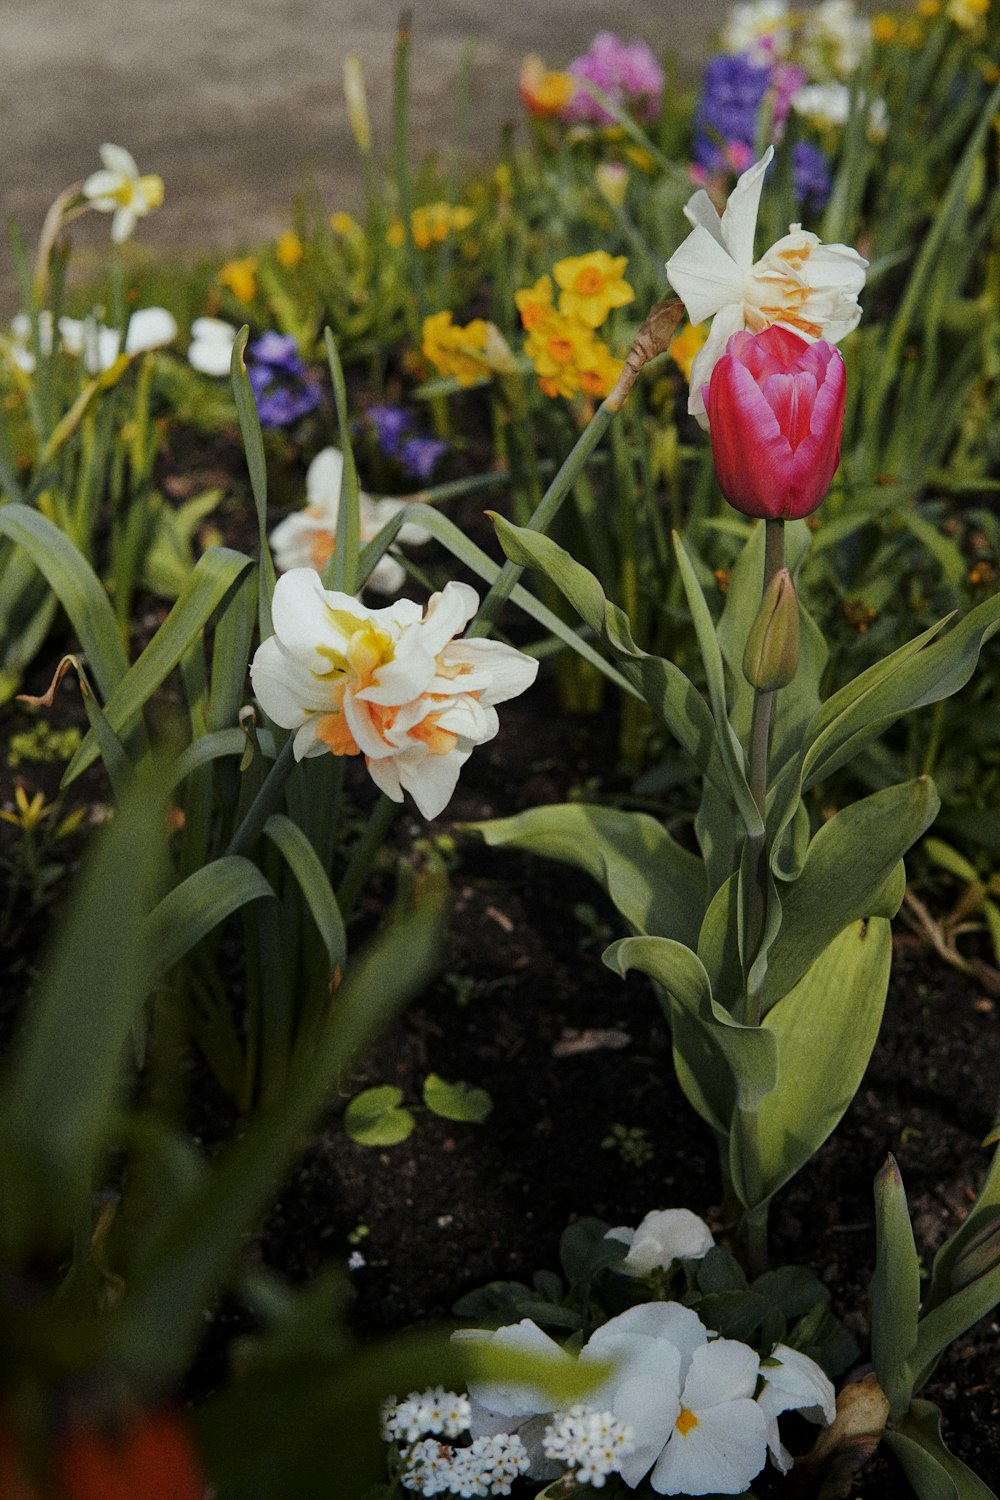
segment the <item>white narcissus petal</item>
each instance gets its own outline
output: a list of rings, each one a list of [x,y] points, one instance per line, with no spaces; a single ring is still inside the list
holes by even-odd
[[[452,581],[447,583],[444,590],[432,596],[428,604],[425,619],[421,627],[421,634],[428,652],[435,657],[442,652],[451,640],[463,630],[478,608],[479,596],[473,588],[466,584]]]
[[[462,673],[452,685],[464,692],[477,692],[482,702],[488,704],[498,704],[518,695],[531,686],[537,677],[538,661],[500,642],[477,638],[473,640],[462,640],[451,643],[438,655],[447,664],[468,663],[472,671]]]
[[[707,192],[700,188],[688,201],[684,207],[683,213],[693,227],[703,227],[719,244],[723,243],[722,236],[721,219]]]
[[[344,460],[340,450],[334,447],[327,447],[316,454],[306,472],[306,493],[308,503],[321,506],[336,512],[339,506],[343,480]]]
[[[218,378],[228,375],[230,370],[232,351],[237,329],[224,321],[208,317],[200,317],[191,324],[191,342],[188,349],[187,358],[192,367],[201,373]]]
[[[761,194],[765,175],[774,155],[774,146],[769,146],[759,161],[741,175],[729,197],[721,218],[721,229],[723,240],[733,258],[741,268],[749,270],[754,260],[754,241]]]
[[[110,143],[103,143],[98,150],[106,171],[118,177],[135,178],[139,176],[137,163],[131,154],[126,148]]]
[[[743,328],[743,314],[741,305],[731,304],[723,309],[715,316],[707,340],[695,357],[692,368],[688,410],[707,431],[708,425],[704,399],[704,390],[709,381],[715,365],[721,357],[732,334]]]
[[[471,747],[467,749],[457,747],[444,755],[428,755],[418,761],[411,761],[405,756],[397,761],[401,785],[413,798],[422,816],[428,819],[436,817],[444,810],[454,793],[462,766],[471,754]]]
[[[272,636],[259,647],[251,665],[251,683],[255,695],[268,716],[283,728],[296,728],[308,714],[327,712],[331,706],[328,685],[316,676],[300,658],[284,649],[277,637]]]
[[[732,302],[741,300],[746,271],[751,267],[740,267],[724,246],[716,241],[707,229],[699,225],[693,230],[666,264],[667,274],[673,288],[684,303],[690,322],[695,325],[716,314]]]
[[[126,206],[117,207],[112,220],[111,233],[111,240],[116,243],[122,243],[130,237],[136,225],[138,216],[134,207],[130,205]]]

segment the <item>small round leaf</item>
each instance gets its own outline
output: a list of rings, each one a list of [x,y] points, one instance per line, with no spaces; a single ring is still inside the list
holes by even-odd
[[[408,1109],[400,1107],[403,1096],[402,1090],[394,1086],[384,1085],[365,1090],[353,1098],[347,1106],[344,1115],[344,1127],[349,1137],[358,1144],[375,1147],[398,1144],[407,1138],[414,1128],[414,1117]]]
[[[481,1123],[493,1109],[492,1099],[484,1089],[470,1087],[461,1081],[451,1085],[432,1072],[426,1079],[423,1088],[423,1100],[428,1109],[441,1117],[457,1121]]]

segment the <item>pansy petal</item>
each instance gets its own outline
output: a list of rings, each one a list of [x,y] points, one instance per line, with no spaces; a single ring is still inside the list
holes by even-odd
[[[495,1358],[494,1370],[503,1365],[509,1355],[512,1368],[516,1363],[516,1357],[520,1352],[541,1356],[552,1362],[554,1369],[569,1369],[574,1361],[554,1340],[529,1319],[522,1319],[519,1323],[502,1327],[494,1331],[474,1329],[460,1330],[451,1336],[459,1344],[475,1341],[489,1349]],[[487,1379],[471,1378],[468,1383],[469,1395],[493,1412],[509,1416],[531,1415],[554,1410],[553,1398],[546,1395],[541,1387],[501,1375]]]
[[[682,1395],[683,1404],[699,1414],[710,1407],[753,1396],[756,1387],[760,1362],[757,1353],[747,1345],[735,1340],[719,1338],[694,1350]]]
[[[693,1496],[744,1493],[764,1466],[767,1456],[767,1423],[756,1403],[750,1399],[738,1399],[696,1413],[696,1424],[683,1434],[676,1427],[654,1468],[650,1480],[653,1490],[660,1494]]]

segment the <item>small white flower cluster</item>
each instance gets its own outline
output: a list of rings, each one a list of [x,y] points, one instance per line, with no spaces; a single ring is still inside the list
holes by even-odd
[[[63,316],[57,324],[61,348],[69,356],[82,357],[87,373],[98,374],[111,368],[121,351],[121,337],[118,330],[105,327],[94,315],[82,321]],[[131,356],[165,347],[176,338],[179,328],[171,313],[160,307],[137,309],[129,318],[123,352]],[[15,315],[11,324],[11,339],[5,350],[14,363],[27,374],[33,373],[37,362],[30,346],[32,335],[32,319],[24,312]],[[52,314],[47,308],[39,314],[38,326],[39,346],[43,355],[50,355],[54,346],[54,330]]]
[[[504,1433],[477,1437],[469,1446],[455,1447],[440,1438],[456,1439],[468,1431],[472,1417],[469,1397],[439,1387],[412,1393],[401,1403],[391,1397],[382,1407],[382,1437],[400,1446],[403,1466],[401,1479],[406,1488],[427,1497],[446,1493],[463,1498],[510,1495],[513,1481],[530,1467],[528,1454],[520,1437]]]
[[[405,1455],[405,1466],[402,1477],[405,1486],[424,1496],[447,1493],[470,1500],[474,1497],[505,1496],[510,1494],[514,1480],[529,1468],[529,1457],[519,1436],[502,1433],[476,1438],[470,1446],[454,1448],[429,1437],[414,1444]]]
[[[405,1400],[397,1403],[392,1396],[382,1407],[382,1435],[385,1440],[410,1443],[426,1435],[457,1437],[468,1431],[471,1418],[469,1398],[438,1386],[421,1392],[411,1392]]]
[[[608,1475],[620,1471],[621,1460],[635,1449],[634,1430],[631,1425],[617,1420],[611,1411],[598,1412],[582,1404],[578,1404],[558,1415],[546,1429],[543,1440],[543,1451],[546,1457],[563,1464],[567,1470],[575,1468],[574,1480],[601,1489]]]

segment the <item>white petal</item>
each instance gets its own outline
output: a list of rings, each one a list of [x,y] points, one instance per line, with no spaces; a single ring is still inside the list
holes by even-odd
[[[377,592],[385,594],[395,593],[404,585],[407,576],[404,567],[393,557],[387,553],[380,559],[366,582],[366,586]]]
[[[688,201],[683,210],[685,216],[694,227],[701,226],[717,241],[722,244],[722,235],[721,220],[717,210],[705,189],[699,189]]]
[[[433,656],[437,656],[453,638],[463,630],[478,608],[479,597],[475,589],[464,583],[452,581],[446,584],[444,590],[433,595],[429,601],[421,632],[426,650]]]
[[[336,535],[334,519],[326,515],[317,516],[304,510],[287,515],[271,532],[269,540],[276,568],[282,573],[297,568],[309,568],[316,572],[314,540],[320,533],[332,538]]]
[[[392,757],[377,759],[366,757],[366,767],[375,785],[393,801],[399,803],[403,802],[403,792],[400,784],[398,766]]]
[[[610,1353],[612,1343],[622,1349],[635,1340],[663,1339],[668,1341],[680,1350],[685,1368],[696,1349],[707,1343],[707,1331],[695,1312],[678,1303],[653,1302],[639,1304],[612,1318],[595,1331],[584,1348],[595,1350],[603,1357]]]
[[[349,595],[323,589],[319,576],[312,568],[297,568],[284,573],[277,581],[271,607],[274,630],[285,647],[293,654],[301,654],[311,668],[321,672],[329,669],[330,661],[319,654],[320,646],[340,652],[346,640],[344,629],[332,616],[332,610],[345,615],[352,621],[365,622],[372,614]]]
[[[309,670],[305,664],[284,649],[277,637],[271,636],[259,646],[252,661],[250,671],[252,689],[263,709],[274,722],[285,728],[298,728],[310,715],[328,710],[331,706],[329,688]]]
[[[731,303],[741,301],[745,271],[735,261],[724,246],[718,243],[704,227],[696,226],[668,262],[666,267],[669,280],[684,304],[692,324],[698,324]]]
[[[129,238],[133,231],[137,222],[138,216],[134,205],[122,205],[117,208],[112,221],[111,232],[111,238],[113,242],[120,243]]]
[[[552,1362],[554,1371],[571,1366],[574,1360],[558,1344],[529,1319],[523,1319],[517,1324],[504,1326],[497,1330],[459,1330],[451,1336],[457,1342],[477,1341],[490,1349],[494,1357],[493,1369],[507,1362],[514,1367],[518,1353],[528,1353],[543,1356]],[[555,1400],[543,1392],[540,1387],[502,1376],[488,1379],[471,1378],[468,1384],[469,1395],[491,1411],[506,1416],[532,1415],[556,1410]]]
[[[131,153],[123,147],[110,143],[103,143],[99,149],[99,154],[106,170],[120,178],[138,178],[139,174],[137,165]]]
[[[836,1401],[833,1385],[819,1365],[806,1354],[779,1343],[772,1352],[771,1358],[780,1361],[777,1365],[766,1364],[761,1371],[766,1382],[757,1401],[768,1417],[775,1416],[787,1410],[799,1410],[812,1421],[830,1426],[836,1416]]]
[[[698,1424],[685,1435],[675,1428],[651,1476],[652,1487],[659,1494],[695,1496],[714,1494],[743,1494],[763,1467],[767,1457],[766,1422],[756,1403],[749,1399],[740,1399],[695,1412]]]
[[[459,747],[444,755],[429,755],[417,761],[407,757],[397,761],[402,788],[409,792],[423,817],[431,819],[443,812],[454,792],[462,767],[472,750]],[[551,1398],[546,1398],[545,1410],[552,1410]]]
[[[646,1215],[635,1232],[631,1247],[620,1268],[628,1274],[645,1276],[657,1268],[667,1269],[676,1258],[701,1258],[714,1246],[714,1237],[705,1222],[689,1210],[681,1208],[652,1212]]]
[[[94,207],[101,211],[110,211],[117,206],[117,200],[114,196],[121,186],[121,174],[106,170],[98,170],[88,176],[83,185],[82,191],[86,197],[92,201]]]
[[[741,1398],[752,1397],[756,1388],[759,1369],[759,1357],[753,1349],[739,1341],[719,1338],[694,1350],[682,1397],[683,1404],[700,1415],[703,1410]]]
[[[341,451],[334,447],[327,447],[316,454],[308,467],[306,477],[306,492],[309,503],[320,505],[336,510],[339,504],[343,480],[344,460]]]
[[[721,219],[721,229],[723,240],[733,258],[742,269],[750,270],[754,259],[754,241],[761,194],[765,175],[774,155],[774,146],[769,146],[760,160],[740,176],[728,200]]]
[[[698,352],[692,366],[688,411],[706,431],[709,425],[703,395],[704,387],[710,382],[712,370],[724,353],[729,338],[744,327],[742,303],[734,303],[720,311],[715,317],[706,342]]]
[[[538,660],[500,642],[478,638],[470,640],[462,640],[446,647],[441,656],[445,662],[461,660],[471,664],[472,673],[459,678],[456,683],[466,692],[477,692],[481,702],[490,705],[501,703],[521,694],[535,682],[539,668]]]
[[[138,310],[131,315],[126,332],[125,351],[130,354],[142,352],[162,347],[172,342],[177,336],[178,326],[173,316],[163,307],[152,307]]]

